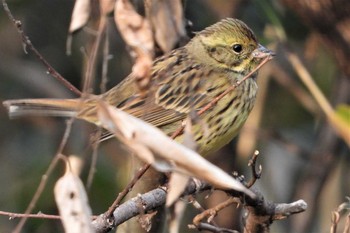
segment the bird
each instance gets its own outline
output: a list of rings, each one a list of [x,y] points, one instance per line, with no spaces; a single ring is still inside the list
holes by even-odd
[[[3,102],[9,113],[10,118],[29,115],[69,117],[75,117],[98,125],[102,125],[97,116],[98,102],[101,98],[108,103],[161,129],[164,133],[171,135],[187,120],[189,115],[193,116],[192,134],[200,154],[205,155],[215,151],[227,144],[235,137],[246,120],[254,105],[258,89],[256,72],[221,98],[209,109],[201,114],[196,114],[214,99],[239,82],[259,65],[264,58],[275,56],[272,51],[259,44],[252,30],[241,20],[232,18],[226,18],[212,25],[199,32],[184,46],[173,50],[154,60],[150,72],[150,86],[146,94],[141,94],[135,83],[133,75],[127,76],[124,80],[108,91],[99,95],[94,95],[90,98],[60,99],[28,99],[8,100]],[[184,135],[179,135],[176,139],[180,143]]]

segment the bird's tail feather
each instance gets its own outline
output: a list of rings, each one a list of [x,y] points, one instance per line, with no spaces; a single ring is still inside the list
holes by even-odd
[[[67,117],[76,117],[81,101],[78,99],[20,99],[16,100],[8,100],[3,102],[4,106],[8,109],[9,115],[10,118],[14,118],[24,116],[44,116]]]

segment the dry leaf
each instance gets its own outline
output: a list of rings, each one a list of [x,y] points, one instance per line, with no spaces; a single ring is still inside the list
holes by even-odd
[[[90,16],[91,9],[90,0],[76,0],[73,10],[69,29],[69,33],[72,33],[86,25]]]
[[[183,218],[184,213],[187,206],[187,205],[188,204],[183,201],[177,201],[173,206],[171,210],[170,216],[168,222],[169,227],[168,228],[169,233],[179,233],[182,218]]]
[[[154,44],[151,27],[147,19],[144,18],[136,12],[134,8],[131,3],[127,0],[117,0],[115,6],[114,19],[124,41],[131,47],[133,57],[135,57],[135,63],[132,72],[138,83],[140,90],[144,91],[148,87],[149,81],[149,73],[152,63],[154,51]]]
[[[83,167],[83,163],[84,165],[82,158],[78,156],[74,155],[70,155],[68,158],[70,166],[70,171],[71,169],[72,173],[78,176],[81,172]]]
[[[71,55],[72,37],[72,33],[80,29],[86,25],[89,19],[91,10],[91,4],[90,0],[76,0],[73,10],[70,24],[69,29],[69,33],[67,37],[66,46],[66,53],[67,55]]]
[[[181,195],[184,191],[190,178],[188,175],[185,175],[181,173],[172,173],[169,182],[169,186],[166,203],[166,206],[171,206]]]
[[[152,166],[161,171],[172,171],[179,172],[186,175],[196,177],[206,181],[217,187],[227,189],[231,189],[243,192],[252,197],[255,196],[252,192],[239,182],[219,168],[206,160],[196,152],[176,142],[167,136],[159,129],[114,107],[100,101],[98,115],[100,121],[103,127],[107,129],[133,150],[136,145],[144,150],[153,154],[154,160]],[[134,151],[140,159],[145,160],[144,155],[141,155]]]
[[[134,8],[131,3],[127,0],[117,0],[115,6],[115,17],[114,15],[115,22],[123,38],[128,45],[144,51],[146,53],[153,53],[154,46],[151,28],[148,21],[136,12]]]
[[[107,15],[113,12],[115,5],[115,1],[117,0],[103,0],[99,2],[101,11],[101,15]]]
[[[90,233],[94,232],[91,225],[91,215],[92,215],[90,207],[88,203],[88,199],[84,188],[82,183],[78,176],[74,175],[68,168],[66,172],[58,181],[57,180],[54,190],[55,199],[57,204],[63,225],[66,233]]]
[[[173,49],[175,46],[181,39],[186,36],[185,26],[183,12],[183,8],[180,0],[161,0],[163,1],[155,0],[145,0],[147,16],[150,20],[153,30],[155,34],[155,38],[157,43],[163,52],[167,52]]]
[[[147,232],[149,232],[151,230],[152,226],[152,219],[157,213],[157,211],[153,211],[153,212],[147,214],[143,214],[139,216],[138,221],[143,229]]]
[[[195,152],[198,148],[198,145],[194,138],[194,136],[192,132],[192,122],[191,117],[188,116],[186,119],[186,123],[184,131],[184,137],[183,142],[182,144],[188,148],[194,150]],[[197,115],[196,116],[197,118]]]

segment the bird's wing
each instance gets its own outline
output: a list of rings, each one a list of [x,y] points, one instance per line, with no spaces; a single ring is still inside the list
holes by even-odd
[[[212,101],[218,90],[214,89],[220,85],[220,81],[215,84],[208,85],[211,79],[211,75],[215,75],[215,72],[211,73],[204,68],[200,70],[194,69],[190,69],[183,73],[179,72],[179,75],[173,75],[167,79],[162,79],[160,83],[154,82],[148,96],[144,97],[137,95],[127,98],[116,106],[132,115],[144,120],[149,123],[154,125],[160,127],[184,120],[186,118],[187,114],[194,110],[197,111]]]
[[[217,71],[211,67],[205,66],[189,56],[185,48],[181,48],[155,60],[153,64],[151,75],[151,84],[147,95],[142,96],[136,92],[127,96],[119,101],[115,106],[130,114],[158,127],[160,127],[184,120],[189,112],[200,109],[211,101],[215,96],[220,86],[227,84],[227,78],[218,77],[223,73]],[[122,87],[118,87],[119,90],[115,91],[114,96]],[[123,86],[131,86],[130,82]]]

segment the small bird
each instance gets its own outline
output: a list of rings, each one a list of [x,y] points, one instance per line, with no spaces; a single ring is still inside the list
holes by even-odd
[[[29,115],[75,117],[100,125],[97,116],[97,102],[101,99],[161,129],[166,134],[170,135],[180,127],[190,113],[199,111],[215,98],[234,85],[259,65],[261,61],[267,57],[272,57],[273,53],[259,44],[252,30],[244,23],[237,19],[227,18],[199,32],[183,47],[178,48],[156,59],[153,63],[150,74],[151,80],[151,85],[146,95],[140,94],[134,82],[134,77],[130,75],[120,83],[105,93],[93,98],[59,99],[33,99],[11,100],[5,101],[4,105],[8,108],[10,117]],[[256,81],[256,72],[251,76],[218,101],[213,107],[201,114],[192,126],[193,139],[197,142],[199,154],[205,155],[220,148],[229,142],[238,132],[247,118],[254,105],[258,87]],[[181,134],[176,140],[181,141]]]

